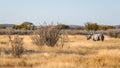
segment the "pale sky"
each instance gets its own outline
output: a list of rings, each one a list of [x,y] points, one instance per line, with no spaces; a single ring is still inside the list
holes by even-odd
[[[120,25],[120,0],[0,0],[0,24],[6,23],[7,24],[19,24],[25,21],[31,22],[35,24],[43,23],[45,21],[49,23],[52,22],[56,23],[57,22],[64,23],[62,24],[75,25],[83,25],[87,22],[91,22],[96,23],[103,25]]]

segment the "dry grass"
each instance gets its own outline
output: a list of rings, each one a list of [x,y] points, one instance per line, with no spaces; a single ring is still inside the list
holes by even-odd
[[[0,38],[1,38],[0,42],[7,42],[4,44],[0,43],[0,67],[16,67],[14,68],[20,67],[24,67],[41,68],[119,68],[120,66],[120,39],[116,39],[105,36],[105,41],[103,42],[95,42],[91,40],[87,41],[85,36],[77,35],[72,35],[68,36],[69,40],[65,42],[65,46],[63,48],[57,47],[49,47],[45,46],[41,48],[33,44],[32,45],[32,41],[29,36],[24,36],[24,45],[25,51],[21,58],[15,58],[11,55],[10,51],[11,47],[8,45],[8,41],[5,40],[8,40],[7,36],[3,35],[1,35]]]

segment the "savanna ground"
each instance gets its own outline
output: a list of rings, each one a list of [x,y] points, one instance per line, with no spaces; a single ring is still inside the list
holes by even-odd
[[[105,36],[105,40],[104,42],[98,41],[95,42],[91,40],[86,40],[86,37],[83,35],[69,35],[68,37],[68,41],[66,41],[64,46],[63,48],[59,47],[49,47],[45,46],[41,48],[40,48],[32,43],[32,41],[28,35],[24,35],[20,37],[24,37],[24,45],[25,51],[21,58],[16,58],[12,56],[10,52],[11,48],[9,44],[8,46],[8,39],[6,35],[1,35],[0,38],[0,67],[15,67],[15,68],[19,67],[26,68],[30,67],[35,68],[120,68],[120,39],[111,38],[107,36]]]

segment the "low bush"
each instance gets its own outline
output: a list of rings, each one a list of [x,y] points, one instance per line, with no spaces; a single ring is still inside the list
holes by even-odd
[[[21,38],[17,35],[11,36],[13,35],[11,35],[13,30],[12,29],[8,29],[6,32],[8,36],[10,45],[11,47],[11,52],[14,57],[16,57],[20,58],[24,51],[23,44],[23,38]]]
[[[52,47],[56,45],[59,40],[59,39],[63,39],[65,38],[61,37],[61,33],[59,32],[63,29],[59,28],[61,29],[57,28],[56,28],[52,25],[42,25],[44,26],[40,26],[40,28],[35,31],[34,32],[34,33],[31,38],[33,41],[33,43],[39,46],[48,45],[46,46],[51,46]],[[65,43],[63,41],[60,43]],[[63,45],[62,44],[62,46],[63,46]]]
[[[108,30],[107,35],[114,38],[120,38],[120,30],[118,29],[110,29],[112,30]]]

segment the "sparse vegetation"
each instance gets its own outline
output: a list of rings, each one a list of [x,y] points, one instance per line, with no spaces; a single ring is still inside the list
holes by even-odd
[[[111,38],[107,36],[104,42],[100,42],[86,41],[86,38],[84,36],[78,35],[69,35],[68,38],[67,42],[63,48],[55,47],[44,47],[40,50],[39,51],[38,47],[33,44],[32,45],[32,41],[28,35],[24,36],[24,38],[24,39],[26,51],[24,51],[24,53],[21,58],[16,58],[12,57],[8,52],[8,54],[4,52],[4,51],[9,50],[9,47],[4,44],[1,45],[0,48],[3,48],[4,50],[3,52],[3,49],[0,56],[0,61],[3,63],[0,63],[0,67],[29,67],[36,68],[34,67],[45,68],[64,68],[83,68],[115,68],[119,68],[120,64],[119,65],[120,61],[119,62],[120,58],[120,42],[119,44],[120,39]],[[7,36],[2,40],[6,40],[8,39]],[[0,36],[1,39],[4,36]],[[23,37],[23,36],[19,36],[22,37]]]

